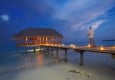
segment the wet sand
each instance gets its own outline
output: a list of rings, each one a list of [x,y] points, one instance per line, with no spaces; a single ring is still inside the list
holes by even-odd
[[[85,62],[84,66],[80,66],[79,63],[79,54],[75,54],[75,53],[70,51],[68,55],[69,56],[68,61],[66,64],[64,61],[60,61],[52,59],[50,56],[46,56],[43,54],[35,54],[37,55],[31,54],[17,54],[19,55],[14,54],[9,56],[5,56],[0,59],[1,63],[0,70],[0,80],[114,80],[115,78],[115,60],[111,59],[111,56],[108,54],[101,54],[89,53],[85,54]],[[63,51],[61,55],[60,53],[60,58],[63,58]]]

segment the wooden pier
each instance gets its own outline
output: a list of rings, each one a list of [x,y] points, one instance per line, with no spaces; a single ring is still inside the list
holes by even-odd
[[[27,47],[28,46],[31,47],[29,46],[34,47],[34,52],[37,52],[35,50],[35,46],[36,48],[39,47],[44,47],[48,49],[49,50],[55,50],[56,52],[56,56],[58,57],[56,57],[58,60],[59,56],[59,50],[64,50],[65,54],[65,56],[64,61],[67,62],[68,58],[67,51],[70,50],[74,50],[76,52],[80,53],[80,65],[83,65],[84,63],[84,56],[85,52],[93,52],[107,54],[111,54],[113,59],[114,57],[115,59],[115,47],[114,46],[108,47],[99,46],[97,47],[92,48],[88,46],[77,46],[72,44],[70,45],[65,45],[63,44],[59,45],[61,44],[56,45],[58,44],[53,45],[49,44],[46,44],[42,45],[37,45],[39,46],[35,45],[37,46],[33,45],[25,45],[27,46],[24,45],[25,46],[21,45],[24,47],[24,46]]]
[[[41,49],[42,47],[44,51],[44,48],[49,54],[49,51],[56,51],[56,57],[58,60],[59,56],[59,50],[64,50],[65,54],[65,56],[64,61],[67,62],[68,58],[67,51],[70,50],[70,49],[80,53],[80,65],[83,65],[84,63],[84,55],[86,51],[91,52],[103,53],[106,54],[104,53],[111,54],[113,59],[114,57],[115,59],[115,49],[114,45],[113,47],[104,47],[102,46],[96,47],[94,43],[94,40],[92,40],[93,38],[94,37],[92,32],[90,31],[88,32],[91,32],[89,37],[91,42],[89,46],[77,46],[72,44],[70,45],[66,45],[62,44],[63,35],[62,35],[55,30],[54,29],[44,28],[29,28],[25,29],[19,32],[14,35],[13,36],[14,40],[16,40],[16,45],[17,51],[19,47],[24,47],[26,52],[27,52],[27,48],[29,47],[29,48],[31,47],[32,48],[34,53],[36,52],[36,48],[40,47],[39,48]],[[53,52],[51,55],[53,56]]]

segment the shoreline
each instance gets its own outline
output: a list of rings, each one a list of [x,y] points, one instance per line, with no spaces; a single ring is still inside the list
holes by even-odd
[[[12,78],[8,80],[31,80],[32,78],[33,76],[33,80],[39,79],[40,80],[42,80],[47,78],[46,74],[50,76],[50,77],[51,78],[46,80],[55,80],[53,79],[57,78],[57,80],[61,79],[59,80],[76,80],[74,79],[81,80],[114,80],[115,68],[115,63],[114,65],[115,60],[112,60],[109,55],[110,54],[105,54],[107,55],[93,53],[93,54],[90,52],[86,54],[85,55],[85,64],[82,66],[79,65],[79,54],[72,52],[74,51],[69,51],[68,53],[69,59],[67,63],[66,63],[62,61],[52,62],[52,58],[51,57],[43,56],[41,54],[41,58],[39,55],[30,54],[32,53],[26,55],[24,54],[12,56],[11,55],[9,59],[8,57],[8,61],[5,57],[3,61],[4,63],[4,64],[1,69],[2,75],[0,77],[1,80],[7,80],[8,75],[9,76]],[[52,79],[52,75],[54,76],[56,76]],[[59,56],[61,56],[60,58],[64,56],[62,55]],[[6,72],[3,74],[4,70]],[[10,74],[15,74],[15,76]],[[39,75],[44,75],[44,77],[42,76]],[[7,60],[6,62],[4,61]],[[48,72],[50,73],[45,73]],[[63,52],[61,53],[63,54]],[[90,78],[89,76],[90,74]],[[40,61],[41,60],[43,61]],[[73,76],[75,77],[72,77]],[[107,77],[104,77],[105,76]]]

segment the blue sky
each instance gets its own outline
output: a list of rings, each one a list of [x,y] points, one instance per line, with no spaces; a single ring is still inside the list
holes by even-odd
[[[54,28],[65,36],[64,41],[64,42],[69,43],[83,42],[88,40],[87,35],[86,35],[88,27],[91,26],[94,28],[95,34],[95,38],[96,40],[111,39],[115,39],[115,0],[1,0],[0,3],[0,36],[1,36],[0,40],[0,44],[4,44],[5,43],[10,44],[12,40],[11,41],[11,36],[16,33],[16,32],[28,27],[43,27]]]

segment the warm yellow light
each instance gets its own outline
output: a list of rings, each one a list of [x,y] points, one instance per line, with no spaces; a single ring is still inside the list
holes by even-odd
[[[58,43],[58,47],[61,47],[60,43],[59,45]]]
[[[88,44],[88,48],[92,47],[90,46],[92,45]]]
[[[51,44],[51,46],[54,46],[54,44]]]
[[[115,46],[112,47],[115,48]]]
[[[47,36],[46,38],[46,42],[48,40]]]
[[[40,51],[39,47],[37,50],[36,48],[36,51]]]
[[[34,49],[29,49],[31,50],[27,50],[27,52],[34,52]],[[36,48],[38,49],[35,49],[35,51],[39,51],[43,49]]]
[[[56,46],[56,44],[53,44],[53,46]]]
[[[101,45],[100,50],[104,50],[104,47],[102,46]]]
[[[73,48],[77,47],[73,44],[69,45]]]
[[[28,42],[28,38],[26,36],[25,41],[26,39],[26,44]]]

